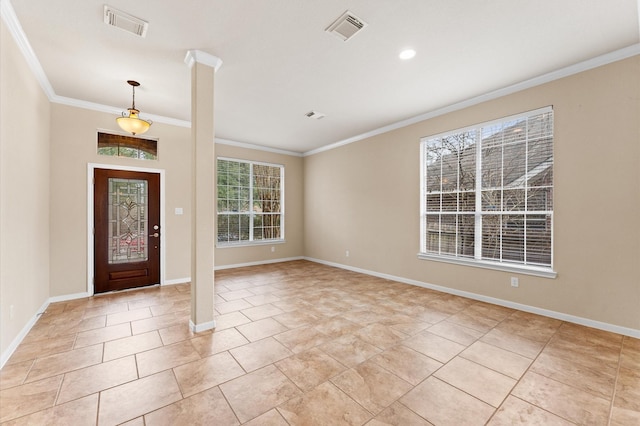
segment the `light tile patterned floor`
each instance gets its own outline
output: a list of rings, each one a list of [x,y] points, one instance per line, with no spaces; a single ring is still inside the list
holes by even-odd
[[[0,423],[4,424],[129,425],[372,425],[571,425],[640,425],[640,340],[556,320],[304,261],[275,264],[216,272],[216,331],[193,334],[189,330],[189,284],[143,289],[51,304],[0,373]]]

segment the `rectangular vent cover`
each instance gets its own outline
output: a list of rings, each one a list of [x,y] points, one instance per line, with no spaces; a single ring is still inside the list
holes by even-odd
[[[325,114],[322,113],[317,111],[311,111],[305,114],[305,115],[307,118],[316,119],[316,120],[321,119],[325,117]]]
[[[342,15],[327,28],[326,31],[338,37],[344,41],[348,40],[368,25],[349,11],[347,11]]]
[[[109,25],[116,27],[141,37],[145,37],[148,29],[148,22],[106,5],[104,5],[104,22]]]

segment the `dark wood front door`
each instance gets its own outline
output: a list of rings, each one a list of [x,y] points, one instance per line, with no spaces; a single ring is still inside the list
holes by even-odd
[[[94,292],[99,293],[158,284],[160,279],[160,174],[154,173],[101,169],[94,169],[94,252],[95,276]]]

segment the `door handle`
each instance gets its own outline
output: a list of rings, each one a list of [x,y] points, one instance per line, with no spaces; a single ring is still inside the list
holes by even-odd
[[[153,237],[157,238],[159,237],[159,233],[158,232],[154,232],[156,233],[149,235],[149,237]]]

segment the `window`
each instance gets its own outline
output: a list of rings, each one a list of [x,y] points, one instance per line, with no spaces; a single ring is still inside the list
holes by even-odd
[[[552,269],[553,181],[553,109],[549,107],[496,121],[421,139],[421,248],[419,257],[539,274],[545,276],[555,276]]]
[[[157,140],[140,138],[128,136],[117,135],[98,132],[98,155],[116,156],[150,160],[157,160]]]
[[[284,166],[239,160],[218,158],[217,163],[217,193],[218,245],[225,245],[259,242],[271,242],[284,239],[283,215],[284,211]]]

